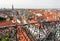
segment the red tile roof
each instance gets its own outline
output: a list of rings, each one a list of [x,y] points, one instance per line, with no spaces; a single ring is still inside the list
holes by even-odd
[[[27,33],[21,26],[17,26],[17,31],[18,29],[17,36],[19,39],[19,41],[31,41],[30,37],[28,37]]]
[[[4,22],[0,22],[0,27],[3,26],[13,26],[14,24],[10,21],[2,21]]]

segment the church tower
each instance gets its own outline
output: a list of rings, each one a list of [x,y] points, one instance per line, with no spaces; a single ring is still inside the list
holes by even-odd
[[[14,10],[14,6],[12,4],[12,10]]]

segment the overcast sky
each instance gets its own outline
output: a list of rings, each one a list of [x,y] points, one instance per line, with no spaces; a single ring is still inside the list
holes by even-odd
[[[11,8],[12,4],[14,5],[14,8],[60,8],[60,0],[0,0],[0,8]]]

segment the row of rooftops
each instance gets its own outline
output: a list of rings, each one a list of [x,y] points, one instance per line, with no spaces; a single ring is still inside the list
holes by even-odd
[[[10,21],[2,21],[4,22],[0,22],[0,27],[7,26],[13,26],[14,24]]]
[[[52,11],[50,11],[50,13],[48,13],[48,11],[46,10],[44,12],[42,11],[43,13],[41,13],[41,10],[39,9],[38,10],[27,9],[25,10],[27,12],[28,15],[30,12],[33,13],[31,17],[35,18],[38,17],[39,19],[40,17],[37,16],[35,16],[37,14],[39,15],[39,14],[42,14],[43,16],[41,17],[42,18],[42,17],[45,17],[46,20],[54,20],[54,18],[50,17],[49,16],[51,15],[51,16],[57,16],[58,19],[58,14]],[[0,22],[0,26],[13,25],[13,22],[11,20],[10,21],[3,21],[3,22]],[[20,21],[25,22],[25,23],[28,22],[28,23],[36,23],[38,20],[32,19],[32,20],[29,20],[29,19],[26,20],[23,17],[22,20]],[[16,21],[20,23],[19,19],[18,21],[17,20],[18,18],[13,17],[13,21]],[[19,12],[19,10],[17,10]],[[47,17],[48,19],[46,19]],[[58,13],[60,14],[59,12]],[[50,15],[48,16],[48,15]],[[24,9],[23,9],[24,10]],[[8,11],[8,10],[7,10]],[[0,11],[1,12],[1,11]],[[33,12],[32,11],[33,11]],[[50,14],[51,13],[51,14]],[[44,14],[44,15],[43,14]],[[35,17],[34,16],[35,16]]]

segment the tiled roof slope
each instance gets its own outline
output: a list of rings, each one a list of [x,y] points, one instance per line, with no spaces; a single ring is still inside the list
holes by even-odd
[[[4,22],[0,22],[0,27],[5,26],[13,26],[14,24],[10,21],[2,21]]]

